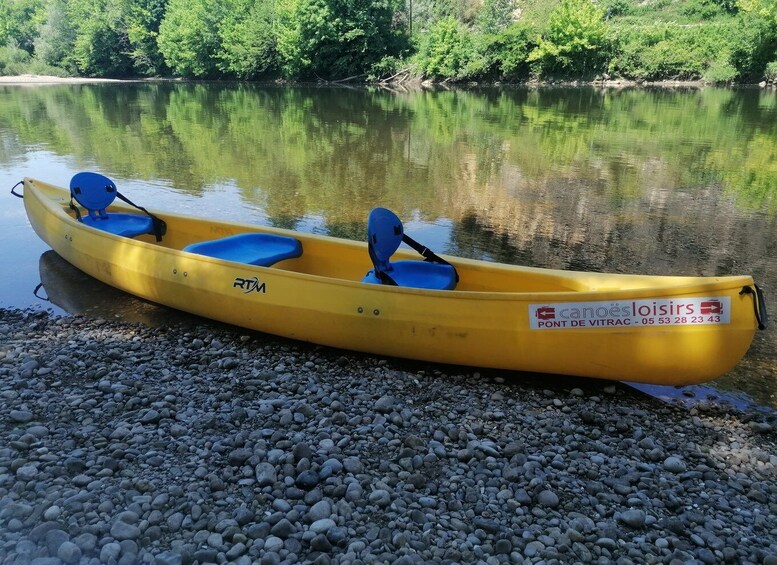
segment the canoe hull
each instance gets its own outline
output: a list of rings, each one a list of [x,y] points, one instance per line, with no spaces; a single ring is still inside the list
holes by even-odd
[[[740,293],[743,287],[754,285],[751,277],[678,278],[668,282],[652,276],[654,284],[624,275],[553,274],[570,277],[570,287],[584,280],[598,288],[561,292],[428,291],[363,284],[356,279],[338,278],[284,268],[284,264],[269,268],[226,262],[154,244],[151,238],[129,239],[103,233],[80,224],[64,211],[65,194],[48,184],[25,179],[24,199],[29,219],[36,233],[68,262],[102,282],[151,301],[219,321],[293,339],[362,352],[452,364],[673,385],[704,382],[731,370],[748,349],[756,328],[752,296]],[[316,256],[317,249],[336,249],[346,263],[363,252],[363,273],[370,266],[365,246],[352,242],[300,234],[304,248]],[[493,279],[519,276],[521,268],[454,259],[464,278],[485,278],[487,271],[494,270]],[[194,230],[194,219],[181,217],[181,232]],[[178,225],[175,216],[165,216],[170,234]],[[253,226],[234,226],[239,231],[266,229]],[[713,321],[724,310],[726,324]],[[689,311],[703,319],[691,323]]]

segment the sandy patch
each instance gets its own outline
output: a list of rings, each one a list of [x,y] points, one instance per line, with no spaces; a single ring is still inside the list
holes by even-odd
[[[73,84],[96,83],[111,83],[128,82],[126,81],[117,79],[95,78],[71,77],[62,77],[38,75],[19,75],[17,76],[0,76],[0,84],[17,85],[52,84]]]

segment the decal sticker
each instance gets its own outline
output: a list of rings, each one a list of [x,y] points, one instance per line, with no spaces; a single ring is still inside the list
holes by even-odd
[[[730,324],[730,296],[721,297],[661,299],[535,304],[529,304],[530,328],[534,330],[582,328],[648,327]]]
[[[233,288],[238,288],[242,290],[244,294],[248,294],[252,292],[266,293],[266,283],[259,281],[257,277],[254,277],[247,279],[236,277],[233,283]]]

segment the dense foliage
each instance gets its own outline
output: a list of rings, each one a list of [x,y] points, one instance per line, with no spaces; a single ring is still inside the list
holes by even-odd
[[[553,77],[584,78],[607,76],[641,80],[700,79],[719,83],[772,79],[777,65],[777,0],[0,0],[0,74],[43,72],[89,76],[177,76],[190,78],[303,79],[384,78],[418,76],[442,80],[487,81]]]

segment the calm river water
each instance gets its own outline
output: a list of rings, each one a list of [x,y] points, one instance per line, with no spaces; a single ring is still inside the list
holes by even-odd
[[[66,186],[74,172],[91,169],[112,176],[123,193],[147,207],[272,225],[363,240],[368,212],[377,204],[394,209],[407,224],[407,231],[435,250],[466,257],[551,268],[655,274],[692,275],[754,274],[773,309],[777,307],[777,97],[775,90],[600,90],[588,88],[496,89],[398,93],[366,89],[262,86],[237,84],[131,83],[0,87],[0,207],[1,306],[88,312],[104,316],[152,318],[162,324],[172,313],[107,289],[76,272],[40,243],[26,221],[22,203],[7,192],[24,175]],[[719,389],[747,392],[760,405],[777,406],[777,330],[758,333],[752,350],[734,372],[713,383]],[[32,294],[43,278],[51,303]]]

